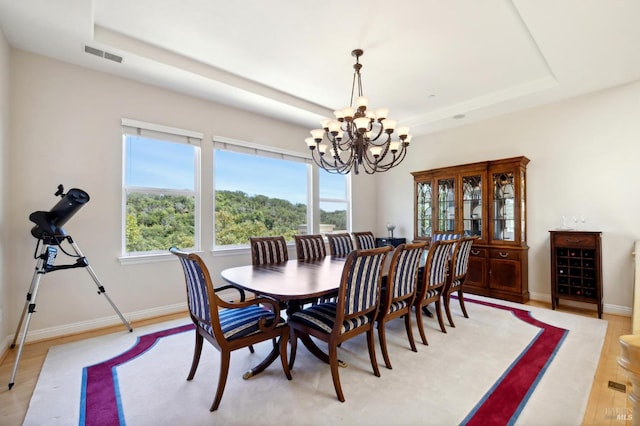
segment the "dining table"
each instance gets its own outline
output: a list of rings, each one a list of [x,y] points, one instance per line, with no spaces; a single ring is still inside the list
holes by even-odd
[[[254,294],[273,298],[285,309],[288,317],[302,309],[303,305],[312,301],[336,295],[339,288],[346,258],[342,256],[327,256],[321,259],[308,260],[292,259],[280,263],[232,267],[221,271],[221,276],[225,282]],[[279,357],[278,345],[274,343],[274,347],[267,357],[259,364],[245,373],[242,378],[247,379],[261,372]],[[308,335],[299,335],[300,340],[309,351],[323,362],[329,363],[329,356],[320,349]],[[382,271],[383,285],[386,280],[392,256],[391,252],[387,257]],[[426,260],[427,249],[420,262],[421,268]],[[345,362],[339,360],[339,364],[342,368],[347,366]],[[433,315],[425,309],[425,313],[429,316]]]
[[[303,305],[311,300],[315,300],[335,295],[340,285],[346,257],[327,256],[323,259],[311,260],[292,259],[281,263],[257,265],[248,265],[229,268],[221,271],[221,277],[229,284],[258,295],[271,297],[276,300],[285,308],[288,317],[301,309]],[[247,379],[261,372],[279,357],[278,345],[274,344],[272,351],[260,364],[246,372],[242,378]],[[328,355],[317,346],[307,334],[299,337],[307,349],[322,361],[329,363]]]

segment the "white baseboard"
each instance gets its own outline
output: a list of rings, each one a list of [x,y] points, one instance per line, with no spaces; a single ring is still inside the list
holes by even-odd
[[[603,303],[603,312],[608,314],[631,317],[632,315],[632,307],[609,304]],[[580,308],[591,308],[597,311],[597,308],[595,304],[577,302],[569,300],[562,299],[561,304],[568,306]],[[533,300],[542,302],[551,303],[551,294],[547,293],[538,293],[530,292],[530,299]]]
[[[93,320],[34,330],[29,329],[25,341],[26,343],[39,340],[47,339],[74,334],[115,325],[122,324],[120,317],[115,313],[113,316],[105,317]],[[159,316],[182,312],[187,310],[187,306],[186,302],[181,302],[176,304],[123,314],[126,320],[130,323],[133,321],[142,320]],[[14,337],[14,333],[4,338],[0,347],[0,355],[5,353],[9,348]],[[16,345],[19,345],[22,334],[19,334]]]

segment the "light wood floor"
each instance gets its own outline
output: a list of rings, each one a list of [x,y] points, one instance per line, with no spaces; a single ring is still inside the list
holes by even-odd
[[[624,371],[617,364],[616,359],[620,352],[618,341],[619,336],[631,333],[631,318],[607,314],[602,315],[608,322],[608,328],[595,377],[593,383],[587,408],[583,419],[567,419],[567,424],[584,425],[621,425],[628,423],[617,419],[616,415],[625,413],[631,407],[627,397],[631,389],[631,385]],[[0,361],[0,379],[7,383],[0,383],[0,424],[10,426],[22,424],[30,400],[49,347],[106,334],[121,331],[122,325],[70,336],[26,344],[23,349],[15,385],[11,391],[6,385],[10,379],[16,350],[9,350]],[[187,317],[186,312],[133,323],[134,328],[176,318]],[[558,310],[593,317],[598,317],[594,311],[566,307],[562,307]],[[609,380],[626,385],[626,393],[609,388]],[[530,302],[532,306],[549,308],[549,304]]]

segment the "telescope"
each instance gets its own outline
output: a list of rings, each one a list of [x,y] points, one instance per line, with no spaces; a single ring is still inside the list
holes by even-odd
[[[29,219],[36,224],[31,230],[31,234],[38,239],[45,239],[49,240],[58,237],[65,237],[66,233],[62,227],[78,210],[88,202],[90,198],[87,192],[76,188],[71,188],[65,195],[63,185],[58,185],[58,191],[53,195],[62,197],[49,211],[37,211],[30,214]]]
[[[30,214],[29,219],[36,225],[31,229],[31,233],[37,240],[34,256],[36,260],[36,266],[19,323],[10,347],[15,348],[23,323],[26,320],[8,387],[10,391],[14,385],[20,358],[31,320],[32,314],[36,312],[36,298],[41,278],[48,273],[66,269],[85,268],[98,288],[98,294],[103,294],[128,330],[132,331],[131,326],[110,298],[87,260],[71,237],[64,232],[63,226],[79,209],[89,201],[89,196],[85,191],[76,188],[70,189],[65,195],[63,185],[58,185],[57,192],[53,195],[62,197],[49,211],[37,211]],[[71,257],[76,257],[75,263],[59,265],[54,265],[58,250]],[[76,254],[67,252],[61,245],[66,240]]]

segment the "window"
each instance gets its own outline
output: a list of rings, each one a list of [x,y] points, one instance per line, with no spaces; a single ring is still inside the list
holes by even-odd
[[[323,234],[334,232],[349,232],[351,228],[350,223],[349,185],[348,178],[349,175],[343,175],[331,173],[321,169],[319,171],[319,195],[320,225],[319,232]]]
[[[123,246],[122,250],[125,255],[164,253],[173,245],[183,249],[199,249],[199,218],[200,146],[202,134],[194,132],[130,120],[123,119],[124,168],[123,183]]]
[[[250,236],[270,236],[283,235],[287,241],[292,241],[295,234],[307,233],[310,213],[308,209],[310,194],[309,187],[311,167],[309,159],[296,153],[289,153],[230,140],[225,138],[215,137],[214,142],[215,237],[215,246],[232,246],[247,245]]]

